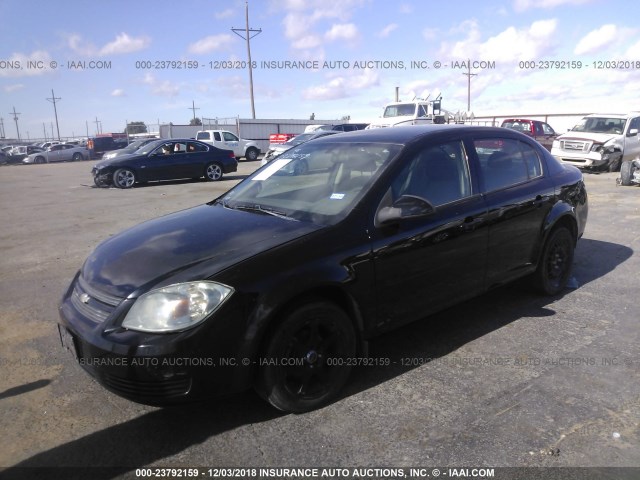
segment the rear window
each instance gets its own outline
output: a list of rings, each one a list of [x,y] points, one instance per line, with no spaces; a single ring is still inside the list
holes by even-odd
[[[481,172],[485,191],[491,191],[509,187],[542,175],[540,159],[535,149],[523,142],[517,140],[505,138],[496,138],[492,139],[474,140],[474,146],[480,162]]]

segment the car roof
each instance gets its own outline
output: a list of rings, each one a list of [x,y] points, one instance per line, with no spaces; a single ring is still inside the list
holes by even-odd
[[[374,129],[351,131],[314,140],[314,142],[350,142],[357,141],[368,142],[405,144],[417,139],[446,132],[459,132],[460,134],[477,133],[484,133],[500,135],[521,135],[527,137],[518,132],[500,127],[492,127],[457,124],[432,124],[428,125],[422,125],[380,128]]]
[[[629,117],[640,115],[640,111],[633,111],[626,114],[612,113],[614,114],[607,114],[603,113],[599,114],[596,113],[592,114],[586,116],[586,118],[601,117],[616,118],[625,119]]]

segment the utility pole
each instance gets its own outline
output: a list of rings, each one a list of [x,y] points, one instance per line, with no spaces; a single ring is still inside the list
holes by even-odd
[[[468,77],[468,95],[467,112],[471,112],[470,103],[470,97],[471,77],[473,76],[477,76],[477,74],[472,74],[470,70],[471,66],[471,63],[469,58],[468,63],[468,72],[462,74],[465,75]]]
[[[246,22],[245,29],[232,28],[232,31],[242,38],[247,41],[248,63],[249,74],[250,94],[251,106],[252,114],[252,118],[256,119],[254,101],[253,84],[252,65],[250,45],[250,40],[263,31],[260,29],[249,29],[249,19],[248,0],[246,3]],[[238,32],[243,32],[244,30],[245,36],[242,35]]]
[[[18,140],[20,140],[20,135],[18,123],[18,115],[20,115],[22,114],[15,111],[15,105],[13,108],[13,112],[8,112],[11,114],[13,114],[13,118],[15,122],[16,127],[17,135]]]
[[[96,135],[100,133],[100,122],[96,116],[96,119],[94,123],[96,124]]]
[[[192,107],[188,108],[189,109],[193,111],[193,116],[194,126],[195,124],[196,115],[195,111],[198,109],[200,109],[199,107],[197,108],[195,107],[195,103],[192,99]]]
[[[45,123],[43,122],[44,141],[47,142],[47,135]]]
[[[55,97],[53,89],[52,90],[52,98],[45,99],[53,103],[56,123],[57,133],[58,137],[58,141],[61,141],[60,136],[58,119],[57,112],[56,104],[56,100],[61,100],[60,96],[57,98]]]
[[[86,134],[87,138],[89,138],[89,134],[88,121],[84,121],[86,122]]]
[[[0,138],[7,138],[5,137],[4,124],[4,120],[1,116],[0,119]]]

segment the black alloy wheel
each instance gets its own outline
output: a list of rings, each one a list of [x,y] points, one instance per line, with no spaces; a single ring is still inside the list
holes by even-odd
[[[535,286],[543,293],[549,295],[556,295],[562,291],[567,285],[572,268],[575,241],[571,232],[565,226],[559,226],[551,232],[545,244],[540,262],[533,278]]]
[[[351,320],[344,311],[335,304],[319,301],[301,306],[290,312],[277,327],[268,340],[262,356],[259,360],[260,367],[256,389],[261,396],[277,409],[287,412],[300,413],[315,409],[328,403],[339,393],[349,377],[351,366],[349,362],[356,354],[356,337]]]

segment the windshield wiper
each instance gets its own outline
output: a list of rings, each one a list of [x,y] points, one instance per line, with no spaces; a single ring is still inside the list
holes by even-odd
[[[288,220],[292,220],[295,221],[295,219],[289,216],[284,212],[279,211],[268,207],[264,207],[258,204],[239,204],[232,207],[228,205],[224,205],[228,208],[233,208],[237,209],[250,211],[254,211],[274,216]]]

